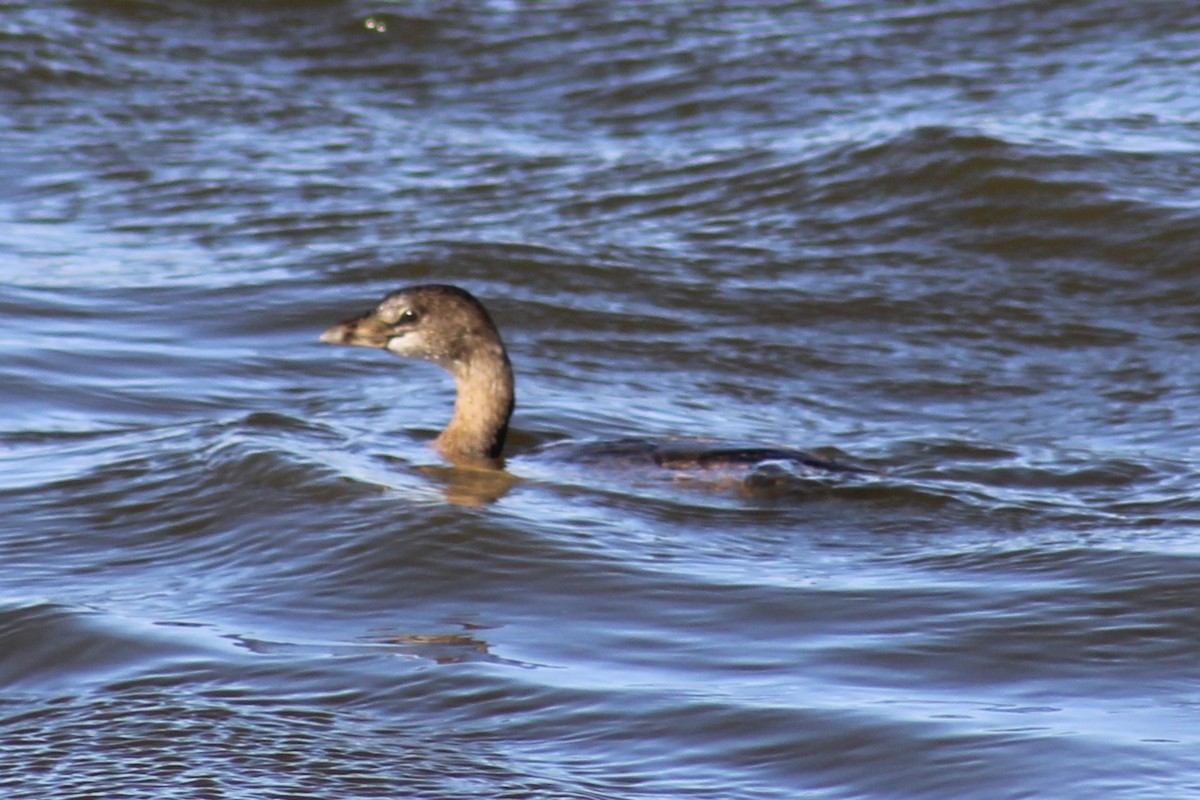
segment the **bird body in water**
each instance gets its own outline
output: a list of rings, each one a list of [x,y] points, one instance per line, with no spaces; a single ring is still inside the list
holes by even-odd
[[[471,294],[457,286],[432,284],[404,288],[388,294],[371,312],[333,325],[319,337],[325,343],[383,348],[403,357],[427,360],[444,367],[456,382],[456,399],[452,419],[433,444],[448,461],[459,466],[499,468],[515,397],[513,370],[500,334],[485,307]],[[613,442],[595,442],[578,447],[579,456],[586,461],[614,457],[670,469],[711,469],[784,461],[811,470],[858,473],[859,469],[788,448],[720,446],[701,441],[624,439]]]

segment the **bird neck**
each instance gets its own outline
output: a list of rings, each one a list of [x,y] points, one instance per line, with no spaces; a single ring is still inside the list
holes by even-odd
[[[498,465],[504,445],[508,424],[514,405],[514,381],[511,365],[503,346],[498,342],[467,358],[453,362],[450,370],[456,382],[456,397],[453,417],[434,444],[446,458],[455,463]]]

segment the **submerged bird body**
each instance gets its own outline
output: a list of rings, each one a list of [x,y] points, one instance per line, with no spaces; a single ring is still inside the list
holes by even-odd
[[[472,295],[456,286],[431,284],[408,287],[388,294],[371,312],[336,324],[321,334],[321,342],[382,348],[401,356],[431,361],[445,368],[454,377],[457,393],[452,419],[433,445],[453,464],[499,467],[515,396],[513,370],[498,330],[484,306]],[[612,442],[595,442],[576,446],[580,460],[589,461],[611,458],[644,463],[667,469],[707,469],[751,466],[765,462],[787,461],[805,469],[851,472],[861,471],[797,450],[785,448],[723,446],[702,441],[623,439]]]

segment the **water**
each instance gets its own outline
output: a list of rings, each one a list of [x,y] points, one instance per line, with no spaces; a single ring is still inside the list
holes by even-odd
[[[0,3],[0,611],[0,784],[6,797],[1083,798],[1178,798],[1200,794],[1200,501],[1197,496],[1200,123],[1200,14],[1184,3],[802,3],[102,2]],[[482,478],[444,469],[427,443],[447,420],[453,387],[434,367],[315,342],[321,330],[403,284],[460,283],[487,302],[511,349],[519,387],[508,474]],[[537,458],[537,446],[635,436],[701,436],[814,449],[880,470],[864,479],[791,481],[753,491]]]

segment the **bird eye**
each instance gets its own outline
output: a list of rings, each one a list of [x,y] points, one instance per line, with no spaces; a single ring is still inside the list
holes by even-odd
[[[413,309],[405,309],[399,316],[397,322],[400,323],[413,323],[417,321],[418,315]]]

